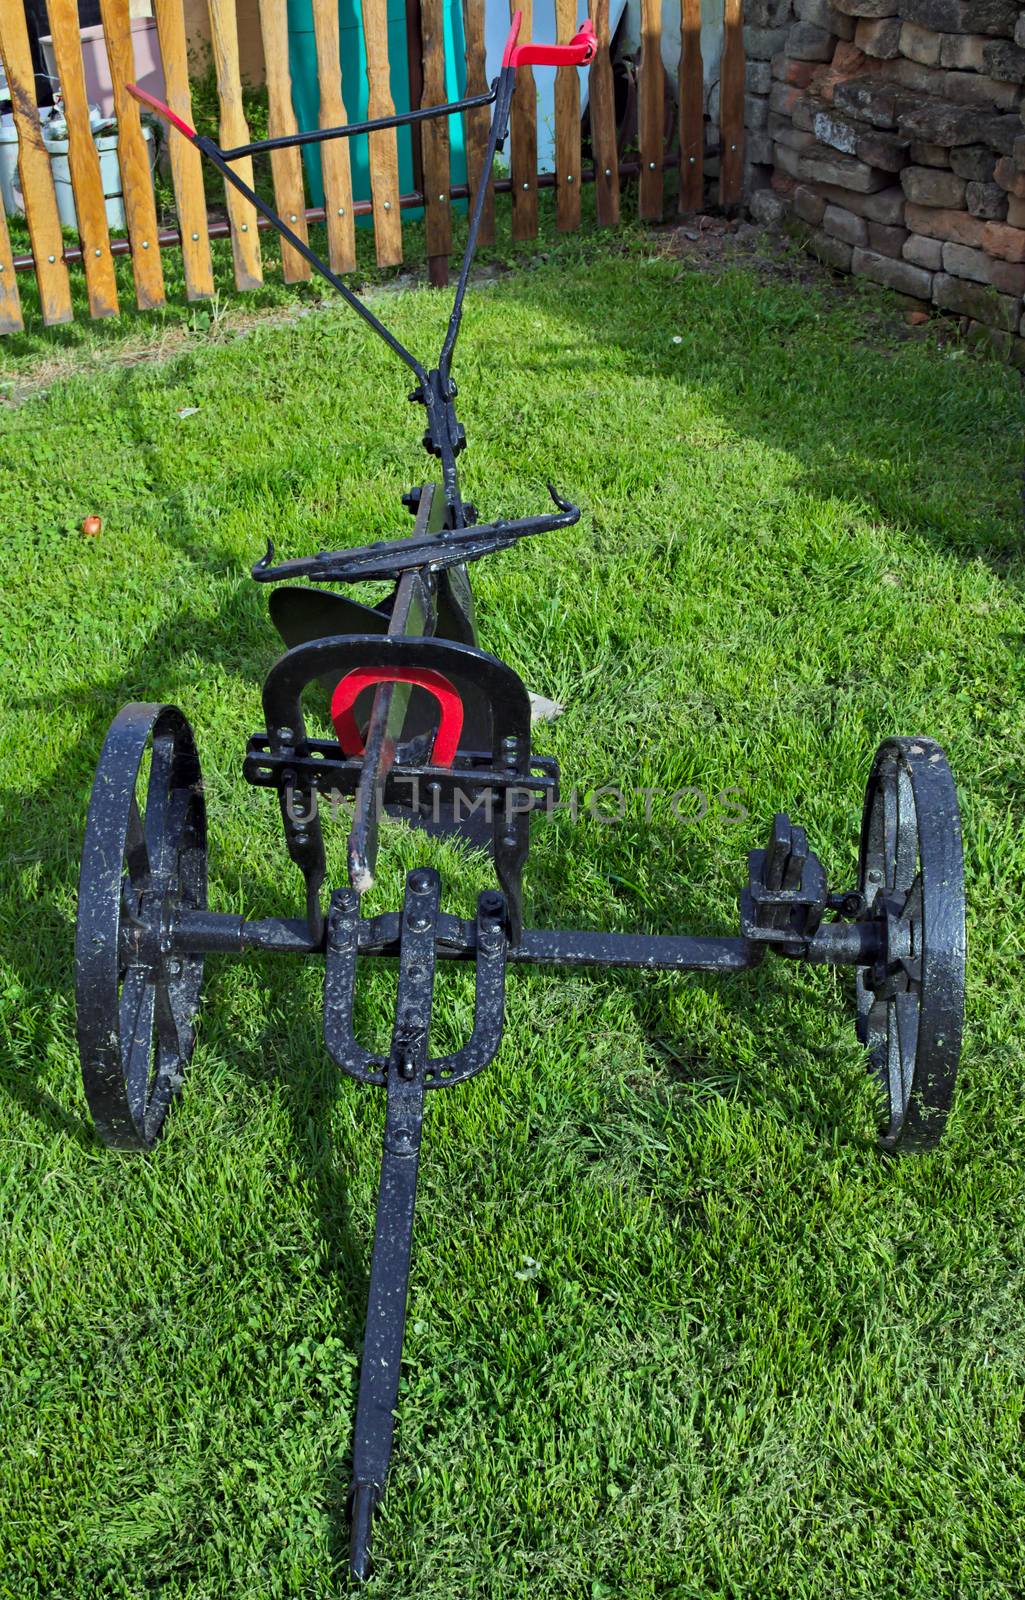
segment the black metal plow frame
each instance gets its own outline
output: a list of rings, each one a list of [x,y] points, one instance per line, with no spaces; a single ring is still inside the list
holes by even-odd
[[[411,536],[273,565],[270,552],[254,569],[254,577],[349,585],[388,578],[392,594],[370,606],[331,589],[287,582],[272,593],[269,610],[288,649],[267,675],[263,692],[265,727],[248,740],[242,775],[277,795],[288,855],[304,880],[302,915],[254,921],[208,909],[206,813],[197,750],[186,718],[175,706],[131,704],[115,718],[103,746],[90,802],[80,877],[76,953],[78,1035],[85,1090],[99,1135],[112,1146],[145,1150],[154,1146],[193,1056],[205,956],[261,951],[325,959],[324,1036],[329,1054],[348,1077],[385,1090],[383,1153],[352,1461],[350,1570],[359,1579],[369,1572],[371,1517],[384,1488],[392,1448],[426,1091],[453,1086],[487,1067],[501,1046],[507,970],[518,965],[629,967],[728,975],[754,968],[767,954],[854,969],[857,1030],[882,1096],[881,1145],[926,1148],[940,1136],[951,1101],[961,1046],[965,967],[963,862],[957,794],[943,750],[929,738],[888,738],[876,754],[865,795],[857,881],[836,892],[801,828],[778,814],[765,848],[750,853],[736,937],[654,936],[527,927],[522,884],[532,815],[558,796],[558,765],[531,752],[530,698],[517,674],[479,646],[467,564],[531,534],[572,524],[580,513],[556,495],[556,515],[480,526],[459,493],[454,459],[462,445],[448,370],[481,208],[476,205],[443,357],[427,374],[358,301],[355,307],[418,372],[416,398],[428,410],[427,450],[440,458],[442,483],[421,485],[403,498],[416,520]],[[442,912],[438,873],[425,867],[408,874],[401,910],[366,918],[359,897],[375,880],[381,807],[416,826],[488,844],[498,885],[480,896],[472,921]],[[430,1054],[431,1013],[437,962],[473,962],[477,990],[471,1037],[447,1057]],[[389,1051],[377,1056],[360,1045],[352,1022],[358,962],[383,956],[398,962],[398,992]],[[586,28],[567,47],[515,47],[516,21],[493,97],[492,153],[504,131],[517,61],[557,64],[589,59],[594,37]],[[337,793],[352,799],[347,885],[325,899],[326,862],[318,800]],[[333,738],[306,729],[311,702],[327,691]],[[240,187],[224,153],[179,125]],[[350,302],[355,297],[314,261]]]

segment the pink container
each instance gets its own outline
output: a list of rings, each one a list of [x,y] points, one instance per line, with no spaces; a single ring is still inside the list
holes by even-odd
[[[87,96],[90,105],[97,105],[105,118],[114,115],[113,91],[102,26],[98,25],[80,30]],[[164,77],[157,36],[155,19],[151,17],[132,18],[131,31],[137,83],[160,100],[166,99]],[[40,38],[48,73],[56,80],[58,76],[51,36]]]

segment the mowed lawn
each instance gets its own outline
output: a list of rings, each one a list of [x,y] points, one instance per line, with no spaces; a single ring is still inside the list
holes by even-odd
[[[521,544],[474,569],[482,641],[567,711],[536,735],[583,803],[537,825],[526,879],[530,923],[732,934],[747,860],[780,808],[806,826],[838,889],[853,885],[862,794],[875,745],[889,733],[931,733],[948,749],[963,804],[969,888],[969,1011],[959,1099],[939,1152],[890,1160],[874,1149],[875,1102],[855,1038],[850,975],[778,961],[730,980],[656,974],[512,971],[502,1053],[484,1075],[428,1104],[398,1440],[366,1595],[424,1600],[1019,1598],[1025,1591],[1025,1023],[1025,599],[1021,504],[1023,412],[1020,376],[955,344],[907,342],[896,301],[737,270],[702,275],[650,240],[559,249],[473,294],[458,355],[467,491],[485,518],[542,511],[547,477],[585,508],[575,529]],[[3,1301],[0,1316],[0,1595],[16,1600],[326,1598],[345,1588],[345,1490],[381,1138],[382,1096],[341,1078],[321,1047],[322,967],[283,958],[209,959],[199,1042],[183,1098],[152,1156],[110,1154],[91,1136],[75,1048],[72,959],[78,860],[91,776],[109,719],[129,699],[178,702],[195,726],[208,794],[213,905],[249,915],[298,914],[300,878],[285,856],[274,800],[240,778],[245,738],[260,727],[260,681],[280,649],[248,567],[272,536],[284,557],[404,532],[398,496],[424,473],[420,417],[392,355],[333,307],[233,336],[217,325],[162,360],[90,365],[0,413],[0,750]],[[416,860],[442,867],[445,907],[468,914],[488,864],[390,826],[370,910],[393,908]],[[441,343],[448,298],[420,290],[376,302],[425,357]],[[441,974],[435,1047],[452,1048],[471,1023],[470,974]],[[368,1043],[389,1035],[394,972],[367,973],[359,1013]],[[585,797],[606,784],[631,793],[620,822],[594,820]],[[676,821],[669,797],[687,785],[710,797],[705,817]],[[345,829],[328,828],[334,882],[343,880]],[[78,531],[92,511],[105,523],[97,540]]]

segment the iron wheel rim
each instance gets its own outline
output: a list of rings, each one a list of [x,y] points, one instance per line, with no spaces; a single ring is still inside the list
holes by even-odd
[[[149,1149],[159,1136],[172,1101],[180,1091],[194,1046],[204,958],[173,951],[170,931],[177,911],[206,908],[206,819],[199,763],[191,727],[177,707],[136,703],[124,707],[108,729],[94,779],[84,839],[76,927],[76,1000],[78,1039],[85,1093],[97,1131],[106,1144],[125,1149]],[[147,749],[151,754],[144,806],[140,810],[138,784]]]
[[[858,1035],[867,1051],[886,1106],[879,1142],[883,1149],[926,1149],[936,1144],[943,1133],[954,1092],[963,1034],[966,946],[963,850],[957,794],[945,752],[928,738],[897,738],[885,741],[878,750],[866,790],[859,859],[859,884],[869,915],[887,920],[899,954],[885,966],[857,968]]]

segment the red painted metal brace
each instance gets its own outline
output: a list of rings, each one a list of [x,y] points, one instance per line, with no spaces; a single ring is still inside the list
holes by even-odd
[[[463,725],[463,707],[461,697],[452,682],[440,672],[427,668],[398,668],[356,668],[341,679],[334,691],[331,704],[331,715],[340,746],[346,758],[364,754],[364,742],[352,711],[356,699],[365,688],[383,683],[407,683],[427,690],[438,702],[441,714],[431,757],[432,765],[449,768],[454,761]]]

